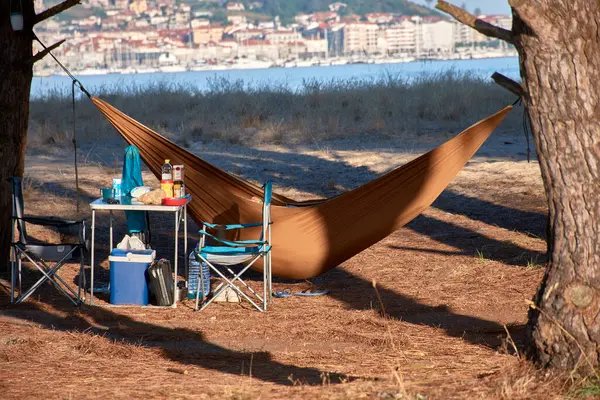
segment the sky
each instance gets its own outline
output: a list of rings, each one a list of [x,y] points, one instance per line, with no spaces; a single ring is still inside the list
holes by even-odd
[[[481,9],[482,13],[487,14],[510,14],[510,8],[507,0],[446,0],[460,7],[463,3],[466,4],[467,11],[472,12],[477,8]],[[414,2],[420,4],[426,5],[426,2],[423,0],[411,0]],[[438,1],[434,0],[431,3],[433,7]]]

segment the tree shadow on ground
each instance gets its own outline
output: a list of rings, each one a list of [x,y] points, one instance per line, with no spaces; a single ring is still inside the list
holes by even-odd
[[[107,308],[83,306],[76,308],[64,298],[53,297],[48,301],[45,295],[42,300],[54,306],[56,312],[48,312],[32,302],[18,305],[4,305],[1,312],[3,315],[32,322],[50,330],[73,331],[91,335],[96,334],[132,345],[159,349],[163,357],[179,364],[195,366],[228,374],[240,376],[244,363],[248,364],[252,358],[252,377],[267,382],[288,386],[299,384],[314,385],[321,385],[325,379],[332,384],[348,382],[357,379],[351,376],[309,367],[302,367],[281,363],[272,359],[272,355],[268,352],[236,351],[207,341],[200,332],[182,328],[170,328],[145,322],[136,321],[127,316],[116,313]],[[0,301],[4,304],[8,303],[8,291],[2,290]]]
[[[500,193],[495,193],[495,198],[500,204],[457,193],[451,190],[445,190],[433,204],[432,206],[446,212],[465,216],[471,219],[502,228],[541,238],[546,238],[547,218],[546,213],[525,210],[507,206],[502,204],[515,204],[515,199],[507,195]],[[536,203],[535,202],[531,198],[522,200]]]
[[[449,336],[462,338],[470,343],[496,349],[502,345],[501,334],[505,332],[503,326],[497,322],[483,319],[477,317],[455,313],[447,305],[433,306],[422,304],[408,296],[402,295],[378,283],[376,292],[372,283],[342,268],[336,268],[316,280],[318,284],[328,287],[330,296],[342,302],[349,308],[357,310],[378,310],[382,316],[395,319],[412,324],[433,327],[441,329]],[[377,298],[377,291],[382,301]],[[382,303],[385,310],[384,314],[381,303]]]
[[[504,264],[525,267],[534,264],[542,264],[546,262],[547,258],[546,252],[534,251],[519,245],[511,241],[501,241],[487,237],[478,232],[459,225],[447,222],[428,216],[420,215],[408,224],[406,228],[444,244],[454,247],[460,251],[451,253],[445,252],[441,253],[437,250],[418,249],[417,251],[430,252],[440,254],[478,256],[487,259],[504,262]],[[399,250],[414,250],[402,246],[388,245],[388,247]],[[538,219],[544,221],[544,217],[538,215]]]

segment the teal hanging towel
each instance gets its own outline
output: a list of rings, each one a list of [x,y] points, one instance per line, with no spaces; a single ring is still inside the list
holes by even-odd
[[[143,186],[143,182],[141,170],[141,162],[138,148],[130,144],[125,150],[121,184],[122,196],[126,196],[129,197],[132,189],[139,186]],[[147,230],[146,220],[144,211],[125,211],[129,233],[139,233]]]
[[[129,197],[132,189],[139,186],[143,186],[143,180],[142,178],[140,157],[138,148],[130,144],[125,150],[121,184],[122,194]]]

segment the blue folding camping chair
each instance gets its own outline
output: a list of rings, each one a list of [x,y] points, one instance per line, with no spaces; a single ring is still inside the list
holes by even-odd
[[[240,297],[244,298],[260,311],[266,311],[271,298],[272,287],[271,266],[271,220],[270,209],[272,193],[272,181],[267,181],[264,185],[264,195],[262,215],[262,222],[243,224],[224,225],[204,223],[203,229],[199,231],[201,235],[200,246],[195,252],[196,258],[200,261],[205,263],[223,280],[223,284],[218,288],[210,299],[203,297],[201,311],[210,304],[223,292],[228,288],[234,290]],[[221,239],[207,231],[230,231],[263,226],[259,240],[245,240],[231,241]],[[253,266],[255,262],[263,258],[263,293],[262,297],[240,277]],[[197,286],[195,311],[199,310],[200,292],[211,282],[204,282],[204,275],[200,273]],[[229,266],[246,263],[237,274]],[[217,245],[211,246],[206,245],[206,238],[212,239]],[[222,272],[216,265],[223,266],[226,272]]]

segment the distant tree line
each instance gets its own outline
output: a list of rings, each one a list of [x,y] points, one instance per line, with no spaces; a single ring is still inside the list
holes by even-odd
[[[414,15],[426,15],[437,14],[437,12],[415,4],[406,0],[347,0],[341,1],[349,6],[340,13],[343,14],[354,14],[363,15],[367,13],[380,12],[405,14]],[[319,11],[327,11],[329,5],[335,0],[262,0],[263,5],[262,9],[256,11],[273,16],[279,16],[285,19],[289,19],[300,13],[311,13]],[[246,6],[254,1],[243,0]]]

